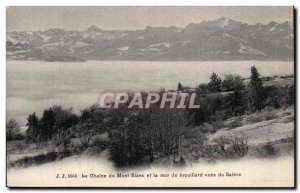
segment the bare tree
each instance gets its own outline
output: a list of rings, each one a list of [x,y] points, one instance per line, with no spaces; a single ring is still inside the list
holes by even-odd
[[[11,140],[15,138],[14,137],[20,132],[20,127],[16,120],[15,119],[11,119],[7,122],[6,129],[6,134],[7,140]]]

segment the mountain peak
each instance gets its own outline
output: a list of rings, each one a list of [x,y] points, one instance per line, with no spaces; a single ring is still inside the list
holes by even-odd
[[[224,28],[224,27],[228,26],[229,22],[229,21],[233,21],[231,19],[224,17],[221,18],[215,21],[219,22],[218,26],[219,24],[219,26]]]
[[[216,20],[219,21],[228,21],[232,19],[226,17],[222,17]]]
[[[241,22],[235,21],[229,18],[225,17],[221,17],[221,18],[211,21],[204,21],[200,23],[201,26],[216,27],[220,28],[233,29],[239,28],[241,24]]]
[[[267,24],[267,25],[271,26],[278,25],[278,23],[274,21],[272,21]]]
[[[56,28],[51,28],[43,32],[44,33],[47,35],[62,35],[66,33],[66,31],[62,29]]]
[[[205,60],[293,60],[294,34],[289,22],[279,23],[270,21],[266,24],[249,24],[223,17],[210,21],[204,21],[200,23],[190,23],[184,28],[179,28],[175,26],[153,27],[149,26],[144,29],[134,30],[102,30],[93,25],[87,29],[80,31],[70,31],[54,28],[40,32],[37,31],[33,32],[24,31],[18,32],[7,32],[6,40],[7,56],[10,60],[18,60],[75,61],[74,56],[88,60],[192,60],[198,61]]]
[[[102,30],[94,25],[90,26],[87,30],[87,31],[92,32],[102,32],[100,31]]]
[[[286,21],[280,25],[287,27],[288,27],[292,29],[293,29],[293,23],[288,21]]]

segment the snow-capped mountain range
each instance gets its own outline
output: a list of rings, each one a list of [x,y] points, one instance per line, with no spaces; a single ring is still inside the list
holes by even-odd
[[[183,28],[173,26],[169,27],[147,27],[143,30],[104,30],[99,28],[94,25],[83,31],[68,31],[61,29],[54,28],[44,31],[19,31],[7,32],[6,37],[6,55],[8,60],[33,60],[56,61],[75,61],[98,60],[145,60],[149,61],[170,60],[176,61],[185,60],[189,61],[212,60],[293,60],[294,54],[294,35],[293,26],[290,22],[278,23],[273,21],[267,24],[259,24],[252,25],[236,21],[225,17],[212,21],[206,21],[199,23],[192,23]]]

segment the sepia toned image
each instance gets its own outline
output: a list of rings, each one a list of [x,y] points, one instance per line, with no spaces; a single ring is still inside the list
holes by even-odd
[[[10,6],[6,10],[6,186],[11,187],[51,187],[170,188],[174,187],[197,188],[295,188],[295,113],[294,8],[290,6],[226,7],[142,6],[138,7],[72,6]]]

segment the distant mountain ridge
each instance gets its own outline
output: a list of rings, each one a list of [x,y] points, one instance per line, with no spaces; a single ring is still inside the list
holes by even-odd
[[[75,61],[98,60],[122,60],[175,61],[228,60],[284,60],[288,61],[293,60],[294,54],[294,33],[292,24],[288,22],[278,23],[273,21],[267,24],[256,24],[252,25],[236,21],[225,17],[212,21],[204,21],[200,23],[190,23],[186,27],[182,28],[174,26],[168,27],[153,27],[149,26],[142,30],[104,30],[94,25],[83,31],[67,31],[62,29],[54,28],[44,31],[15,31],[6,33],[6,52],[7,60],[33,60],[56,61]]]

